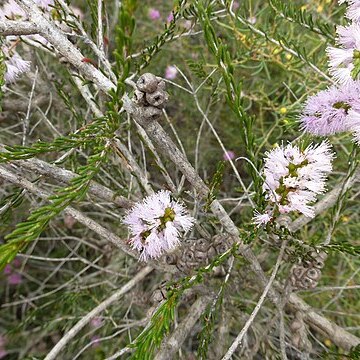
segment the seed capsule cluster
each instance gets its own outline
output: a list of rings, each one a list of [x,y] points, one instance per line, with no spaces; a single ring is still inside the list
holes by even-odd
[[[153,113],[161,115],[161,110],[166,104],[169,98],[168,94],[165,90],[166,85],[162,78],[158,77],[151,73],[146,73],[141,75],[136,83],[136,89],[134,93],[133,99],[136,104],[143,107],[153,107],[154,109]]]
[[[294,266],[291,271],[291,282],[292,286],[296,289],[312,289],[316,287],[321,277],[321,271],[324,265],[327,255],[325,252],[312,252],[310,255],[310,259],[303,260],[301,263]]]
[[[184,246],[174,253],[167,255],[166,260],[167,264],[176,265],[179,270],[184,273],[187,274],[191,273],[193,269],[208,265],[215,256],[224,253],[230,246],[230,245],[225,237],[220,235],[215,235],[211,241],[203,239],[191,239],[184,241]],[[215,269],[216,275],[221,276],[225,270],[221,266]]]
[[[310,352],[312,348],[311,342],[309,340],[307,336],[308,332],[303,318],[303,314],[301,312],[297,311],[295,314],[295,319],[291,322],[290,326],[291,332],[291,341],[294,347],[295,347],[300,350]]]

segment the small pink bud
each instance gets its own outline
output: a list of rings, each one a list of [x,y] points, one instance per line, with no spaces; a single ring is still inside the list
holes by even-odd
[[[159,11],[157,9],[151,8],[149,10],[149,18],[152,20],[159,20],[161,16]]]
[[[168,66],[167,67],[165,71],[165,78],[171,80],[175,79],[177,75],[178,71],[175,66],[170,65]]]
[[[174,17],[172,12],[168,15],[167,20],[168,24],[169,22],[173,21]]]
[[[92,319],[90,323],[91,326],[95,328],[97,328],[103,325],[103,322],[101,318],[100,317],[96,317]]]
[[[14,273],[10,275],[9,275],[7,279],[9,285],[18,285],[22,283],[22,276],[20,274]]]
[[[3,273],[6,275],[10,275],[12,272],[12,268],[10,264],[7,264],[4,268]]]
[[[233,151],[229,150],[230,151],[226,151],[223,156],[223,158],[226,162],[227,161],[235,159],[235,153]]]

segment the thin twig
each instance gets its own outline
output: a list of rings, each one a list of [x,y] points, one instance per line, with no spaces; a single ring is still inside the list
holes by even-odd
[[[84,327],[94,318],[100,314],[111,305],[115,302],[119,300],[122,296],[130,290],[138,283],[146,277],[153,269],[152,267],[146,266],[126,284],[113,294],[97,306],[87,314],[61,338],[45,358],[44,360],[54,360],[65,346],[77,335],[80,330]]]
[[[232,356],[242,341],[244,337],[254,320],[258,312],[259,312],[274,281],[282,260],[286,246],[286,241],[284,241],[281,248],[274,268],[271,276],[258,302],[246,323],[232,344],[227,352],[221,360],[229,360]]]

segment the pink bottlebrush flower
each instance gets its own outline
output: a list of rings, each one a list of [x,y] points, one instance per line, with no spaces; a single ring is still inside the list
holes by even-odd
[[[5,61],[6,68],[6,72],[4,76],[4,79],[6,83],[12,83],[16,81],[19,75],[19,72],[17,68],[9,62],[7,61]]]
[[[354,67],[353,63],[350,63],[344,67],[340,67],[332,70],[330,72],[335,81],[341,84],[345,84],[353,80],[352,76],[352,72],[354,68]]]
[[[175,79],[177,75],[178,71],[175,66],[171,65],[169,65],[166,67],[165,74],[165,78],[171,80]]]
[[[263,214],[259,213],[256,209],[254,212],[253,221],[253,223],[258,227],[265,225],[272,220],[273,216],[270,213],[266,212]]]
[[[15,54],[11,57],[10,62],[20,71],[18,72],[24,73],[29,71],[30,69],[30,64],[32,64],[28,61],[23,60],[19,55]]]
[[[345,16],[349,19],[355,22],[359,22],[360,20],[360,1],[358,0],[347,0],[348,6]]]
[[[337,39],[337,43],[347,49],[349,49],[360,48],[360,24],[356,23],[353,23],[347,26],[338,26],[337,29],[338,38]]]
[[[354,141],[360,146],[360,112],[350,110],[348,114],[347,120],[348,122],[348,127],[351,132],[353,132],[354,137]]]
[[[17,4],[14,0],[10,0],[6,2],[5,2],[3,6],[0,9],[0,18],[1,20],[10,19],[14,20],[15,19],[25,17],[25,12]]]
[[[354,67],[353,63],[354,59],[354,49],[337,48],[333,47],[329,47],[326,49],[329,59],[329,71],[336,81],[340,83],[347,83],[352,80],[351,72]]]
[[[355,22],[347,26],[339,26],[337,29],[337,42],[341,47],[329,47],[326,49],[329,59],[329,71],[336,81],[340,83],[346,83],[352,80],[352,71],[354,68],[354,60],[359,58],[360,40],[360,27],[359,23]]]
[[[326,176],[332,171],[332,162],[334,155],[331,151],[331,146],[326,140],[319,145],[315,146],[310,145],[303,152],[296,146],[290,144],[274,149],[266,154],[264,170],[265,180],[263,187],[268,201],[276,206],[280,213],[288,213],[292,211],[297,211],[309,217],[314,217],[313,207],[308,204],[316,201],[316,195],[324,192]],[[258,222],[264,218],[257,218]]]
[[[151,8],[149,10],[149,18],[152,20],[159,20],[161,16],[159,11],[157,9]]]
[[[146,261],[150,258],[155,259],[159,257],[165,252],[169,251],[179,245],[181,233],[189,231],[192,227],[195,219],[189,215],[184,204],[172,199],[169,191],[162,190],[145,198],[142,202],[137,203],[128,213],[123,221],[129,228],[132,236],[130,239],[131,247],[140,252],[140,261]]]
[[[4,78],[7,83],[11,83],[17,80],[19,76],[20,76],[24,73],[30,71],[31,62],[23,60],[19,55],[15,54],[7,60],[5,60],[6,70],[6,74],[5,72]]]
[[[227,161],[235,159],[236,156],[234,152],[230,150],[228,150],[223,154],[223,158],[226,162]]]
[[[171,11],[167,18],[167,22],[169,23],[174,20],[174,16],[172,12]]]
[[[17,3],[13,0],[8,0],[0,9],[0,19],[4,20],[5,19],[11,19],[26,18],[27,15]],[[41,8],[45,10],[49,10],[51,5],[54,5],[54,0],[35,0],[35,3]]]
[[[102,326],[103,325],[103,321],[100,317],[96,317],[91,320],[90,325],[94,328],[98,328]]]
[[[360,113],[360,100],[359,96],[360,90],[360,81],[349,81],[348,83],[341,86],[340,87],[332,86],[326,90],[321,91],[315,95],[308,98],[304,106],[300,119],[302,129],[315,135],[319,135],[323,136],[330,135],[341,132],[348,131],[350,126],[348,114],[351,109]]]
[[[330,46],[326,49],[327,54],[329,58],[329,69],[331,74],[333,75],[339,67],[340,68],[346,68],[353,63],[354,57],[354,49],[352,48],[338,48]]]
[[[329,71],[336,81],[340,83],[347,83],[352,80],[352,75],[351,73],[354,68],[354,60],[358,57],[360,46],[360,25],[355,22],[347,26],[339,26],[337,29],[337,42],[341,47],[334,47],[330,46],[326,49],[329,59]]]
[[[13,273],[9,275],[7,279],[9,285],[18,285],[22,283],[22,276],[19,274],[17,273]]]

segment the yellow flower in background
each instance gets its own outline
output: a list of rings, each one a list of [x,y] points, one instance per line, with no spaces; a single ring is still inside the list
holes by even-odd
[[[287,112],[287,108],[285,107],[281,107],[279,111],[281,115],[282,114],[286,114]]]
[[[284,118],[283,121],[284,124],[286,125],[290,123],[290,120],[286,118]]]
[[[324,343],[327,347],[331,347],[332,345],[332,343],[330,339],[326,339],[325,338]]]

